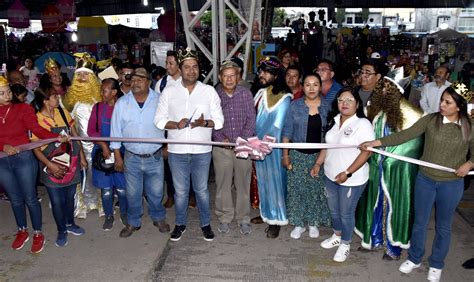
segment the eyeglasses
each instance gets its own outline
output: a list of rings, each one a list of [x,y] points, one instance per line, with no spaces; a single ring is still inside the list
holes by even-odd
[[[349,98],[350,97],[346,98],[337,98],[338,103],[344,103],[351,104],[356,101],[355,100],[354,98]]]
[[[359,69],[358,72],[359,75],[362,75],[369,76],[377,74],[376,72],[371,72],[361,69]]]

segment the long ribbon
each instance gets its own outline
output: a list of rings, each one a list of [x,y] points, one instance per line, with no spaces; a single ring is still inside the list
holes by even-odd
[[[236,147],[235,150],[238,157],[249,157],[256,160],[261,160],[270,153],[272,148],[289,149],[329,149],[352,148],[359,147],[356,145],[330,144],[324,143],[272,143],[276,140],[270,136],[265,136],[261,141],[256,137],[252,137],[247,140],[240,138],[237,139],[236,143],[208,141],[179,140],[152,138],[130,138],[108,137],[71,137],[71,140],[86,141],[92,142],[97,141],[135,143],[157,143],[180,144],[224,146],[229,146]],[[455,172],[456,169],[451,168],[408,157],[395,154],[378,149],[369,147],[368,150],[380,154],[399,160],[422,166],[436,169],[448,172]],[[31,150],[57,141],[56,137],[51,139],[44,139],[29,143],[20,145],[16,147],[19,152]],[[0,159],[9,156],[5,153],[0,151]],[[468,175],[474,175],[474,171],[470,171]]]

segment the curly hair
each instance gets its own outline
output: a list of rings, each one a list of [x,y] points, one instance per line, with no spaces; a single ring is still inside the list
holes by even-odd
[[[386,113],[387,117],[387,123],[389,127],[392,131],[397,132],[401,130],[403,126],[404,118],[400,106],[400,101],[402,97],[402,94],[397,86],[391,81],[383,77],[377,84],[374,90],[370,99],[370,106],[368,106],[368,119],[372,122],[378,113],[382,111]]]

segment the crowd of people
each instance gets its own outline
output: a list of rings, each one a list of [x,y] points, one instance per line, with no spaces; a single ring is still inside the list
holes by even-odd
[[[258,64],[258,71],[252,86],[242,79],[243,62],[235,56],[219,65],[219,82],[214,86],[201,83],[199,53],[188,48],[167,52],[165,69],[150,69],[113,60],[112,64],[116,75],[100,81],[94,71],[94,59],[87,53],[76,54],[77,66],[71,82],[60,71],[61,66],[51,59],[46,62],[46,71],[40,78],[28,57],[24,66],[0,78],[0,149],[7,156],[0,158],[0,183],[9,198],[18,229],[12,248],[21,249],[29,239],[25,207],[29,209],[33,235],[32,253],[39,253],[44,247],[44,236],[41,231],[42,214],[37,195],[37,177],[48,193],[58,232],[55,243],[59,248],[68,245],[68,234],[81,235],[86,231],[75,223],[75,218],[85,218],[89,211],[96,209],[104,216],[103,229],[108,232],[114,225],[114,199],[116,194],[123,226],[119,237],[127,238],[141,228],[145,200],[153,223],[161,233],[170,233],[170,241],[180,241],[188,225],[188,208],[195,199],[204,240],[211,241],[216,237],[211,225],[211,212],[217,216],[219,233],[230,233],[234,219],[243,235],[251,233],[253,224],[267,223],[266,238],[278,238],[282,225],[294,225],[289,237],[299,240],[308,229],[310,238],[319,238],[319,227],[333,228],[333,234],[319,244],[324,249],[337,248],[332,260],[342,263],[350,256],[353,231],[362,238],[361,249],[367,252],[383,248],[385,260],[399,260],[403,249],[409,249],[408,258],[398,269],[406,274],[419,267],[423,257],[428,223],[432,208],[436,209],[436,230],[427,280],[439,281],[449,247],[453,215],[464,191],[464,178],[474,166],[474,156],[468,154],[474,147],[469,107],[473,93],[466,82],[449,82],[450,69],[442,65],[437,69],[431,83],[427,81],[421,92],[420,108],[404,98],[407,89],[380,58],[372,55],[364,61],[350,79],[338,83],[335,63],[323,58],[308,72],[300,68],[291,51],[281,51],[281,58],[267,55]],[[278,143],[296,143],[293,149],[275,149],[262,160],[238,158],[232,149],[238,137],[246,139],[254,136],[263,139],[270,135]],[[380,147],[384,151],[452,168],[454,173],[413,164],[369,151],[373,147]],[[211,210],[208,179],[212,161],[216,178],[215,209]],[[20,150],[18,146],[45,138],[58,138],[58,141],[29,150]],[[170,144],[129,142],[126,138],[170,139]],[[112,141],[71,141],[69,136],[119,138]],[[250,219],[252,193],[257,193],[260,216]],[[174,205],[176,213],[174,228],[168,224],[166,209]],[[303,143],[334,145],[327,150],[316,146],[299,147]],[[227,142],[229,146],[210,146],[209,141]],[[252,178],[256,178],[257,190],[251,191]]]

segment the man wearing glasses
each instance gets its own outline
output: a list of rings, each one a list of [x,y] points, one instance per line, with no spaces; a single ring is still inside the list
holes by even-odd
[[[360,83],[359,94],[362,101],[364,107],[366,107],[374,89],[380,79],[387,74],[388,68],[380,62],[373,60],[369,60],[363,64],[361,68],[358,72],[360,79]]]
[[[335,98],[338,91],[342,88],[341,84],[334,80],[335,73],[334,68],[334,63],[328,60],[324,59],[320,61],[315,70],[315,72],[319,74],[321,78],[322,82],[321,93],[322,100],[330,105],[331,105]]]

